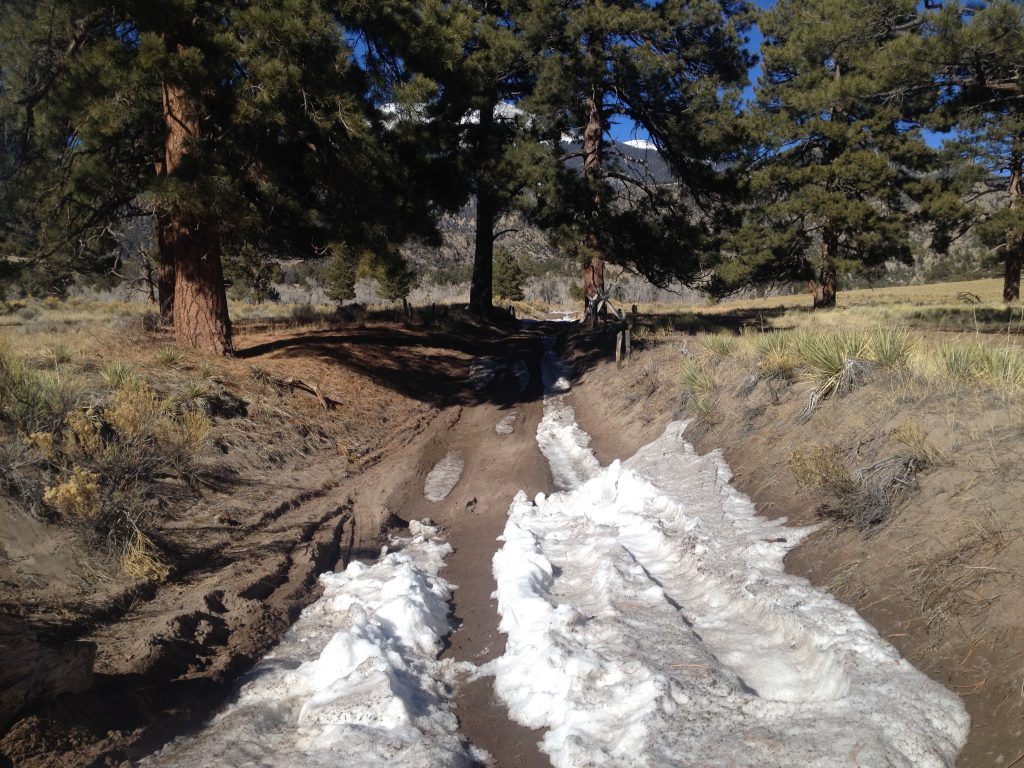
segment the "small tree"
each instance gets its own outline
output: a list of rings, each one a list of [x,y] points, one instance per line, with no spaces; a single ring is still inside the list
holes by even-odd
[[[500,246],[495,250],[494,261],[493,290],[494,295],[510,301],[521,301],[524,297],[524,291],[525,273],[520,264],[518,259],[505,248]]]
[[[332,254],[326,264],[322,273],[323,286],[327,296],[340,304],[344,302],[355,298],[355,285],[357,277],[357,263],[351,251],[337,245],[332,250]]]
[[[401,301],[404,315],[408,316],[410,311],[407,298],[416,281],[416,273],[408,265],[397,249],[388,248],[379,259],[375,272],[379,284],[382,297],[390,301]]]

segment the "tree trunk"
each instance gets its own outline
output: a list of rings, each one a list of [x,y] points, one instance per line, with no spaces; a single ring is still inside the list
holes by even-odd
[[[175,201],[157,212],[158,228],[159,262],[162,270],[172,270],[174,279],[173,298],[168,297],[172,310],[175,338],[179,343],[224,354],[233,354],[231,324],[229,319],[219,239],[213,226],[194,214],[182,210],[180,204]],[[165,83],[163,87],[163,108],[165,127],[164,156],[157,168],[158,174],[173,175],[186,157],[190,143],[200,135],[200,124],[195,106],[181,87]],[[170,290],[170,273],[165,273],[166,285]],[[162,290],[161,309],[166,295]]]
[[[171,328],[174,324],[174,318],[173,314],[176,278],[173,255],[165,242],[165,230],[170,224],[166,216],[160,214],[157,218],[157,240],[158,246],[156,275],[160,325]]]
[[[837,281],[835,262],[835,255],[838,248],[838,239],[834,232],[826,229],[822,241],[820,255],[819,272],[816,280],[812,281],[813,305],[814,309],[825,308],[832,308],[836,306]]]
[[[175,281],[173,312],[176,341],[181,344],[227,355],[233,354],[231,322],[229,318],[219,244],[214,233],[189,216],[168,216],[168,223],[164,230],[164,240],[169,253],[173,254]]]
[[[494,99],[490,99],[480,108],[479,129],[479,155],[476,180],[476,223],[474,249],[474,260],[470,299],[470,310],[483,319],[490,314],[493,304],[493,264],[495,220],[498,212],[498,206],[484,170],[491,158],[491,148],[493,141],[494,112],[496,104]]]
[[[593,302],[605,293],[603,245],[598,230],[603,209],[603,199],[600,185],[603,177],[603,118],[601,110],[602,96],[596,94],[586,100],[588,119],[584,130],[583,143],[584,164],[583,169],[583,176],[594,184],[593,208],[587,224],[588,229],[584,243],[587,257],[583,265],[583,283],[584,311],[589,318],[590,327],[595,327],[598,312],[589,310],[595,309]],[[602,307],[601,314],[606,315],[606,307]]]
[[[1024,233],[1018,229],[1012,228],[1006,232],[1006,242],[1003,300],[1007,303],[1014,303],[1020,300],[1020,289],[1022,265],[1024,261]],[[1008,190],[1010,199],[1009,210],[1017,210],[1021,203],[1021,197],[1024,192],[1022,188],[1022,156],[1014,156]]]

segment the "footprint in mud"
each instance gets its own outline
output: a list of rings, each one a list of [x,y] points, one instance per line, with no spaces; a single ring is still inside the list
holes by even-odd
[[[464,461],[461,455],[454,451],[449,451],[434,467],[427,475],[424,486],[424,495],[429,501],[436,502],[444,501],[460,480],[464,465]]]

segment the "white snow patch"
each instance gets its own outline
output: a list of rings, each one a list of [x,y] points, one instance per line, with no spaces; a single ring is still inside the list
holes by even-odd
[[[443,501],[459,482],[464,466],[464,461],[461,455],[454,451],[449,451],[432,469],[427,475],[424,485],[424,495],[429,501],[436,502]]]
[[[639,139],[632,139],[621,142],[627,146],[647,151],[656,150],[657,148],[655,144],[647,140]]]
[[[321,575],[324,595],[303,612],[279,645],[247,675],[237,695],[200,733],[175,741],[141,763],[147,768],[244,767],[316,768],[341,765],[414,767],[425,766],[470,766],[487,757],[479,750],[465,747],[445,692],[464,665],[435,659],[449,631],[448,607],[453,587],[437,575],[451,547],[439,539],[438,529],[415,522],[410,524],[411,540],[391,540],[397,551],[385,551],[373,566],[352,562],[344,572]]]
[[[497,692],[515,720],[529,727],[548,729],[540,745],[556,766],[640,766],[685,764],[760,766],[952,766],[966,738],[969,720],[959,699],[910,665],[850,608],[783,569],[783,555],[810,532],[757,516],[750,500],[731,487],[728,467],[717,453],[699,457],[682,436],[684,424],[677,422],[628,461],[600,469],[561,398],[548,398],[537,439],[567,491],[529,501],[522,492],[515,498],[493,567],[502,632],[507,635],[507,653],[487,665]]]
[[[511,413],[500,420],[495,427],[496,432],[501,435],[508,435],[514,433],[514,425],[517,418],[517,413]]]

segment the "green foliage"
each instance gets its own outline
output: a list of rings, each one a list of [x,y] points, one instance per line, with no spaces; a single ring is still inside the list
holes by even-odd
[[[280,296],[275,286],[284,280],[284,273],[279,263],[269,255],[244,245],[232,258],[226,259],[224,266],[225,279],[230,286],[230,294],[233,299],[254,303],[262,303],[279,300]]]
[[[386,299],[392,301],[404,300],[415,285],[417,276],[414,270],[410,267],[396,250],[391,250],[382,257],[374,273],[379,283],[381,296]]]
[[[357,277],[357,266],[350,250],[337,246],[332,249],[332,254],[325,266],[322,273],[322,279],[325,292],[328,297],[339,304],[355,298],[355,285]]]
[[[423,151],[415,125],[388,126],[376,110],[367,80],[346,41],[333,0],[259,0],[247,3],[102,3],[90,0],[65,3],[13,1],[0,7],[0,136],[0,262],[26,292],[62,295],[78,273],[109,272],[120,253],[116,233],[125,219],[170,215],[184,219],[223,250],[229,273],[242,295],[255,300],[272,298],[276,269],[269,258],[311,258],[332,241],[355,245],[401,240],[410,233],[433,237],[435,205],[446,195],[444,174],[431,167],[438,155]],[[183,126],[186,152],[177,168],[164,167],[168,124]]]
[[[733,232],[730,260],[718,271],[716,289],[722,292],[746,283],[783,279],[828,281],[832,272],[869,272],[892,260],[910,261],[912,254],[908,235],[923,209],[909,205],[910,200],[939,200],[943,191],[938,177],[928,174],[937,157],[923,142],[919,126],[909,116],[930,103],[925,95],[906,94],[901,100],[888,97],[910,83],[906,61],[914,59],[922,43],[904,28],[906,19],[915,15],[915,0],[854,0],[841,6],[833,0],[781,0],[760,16],[764,73],[757,90],[757,108],[746,117],[751,144],[764,148],[753,168],[748,186],[752,199],[742,227]]]
[[[504,248],[498,247],[494,255],[493,291],[494,295],[510,301],[521,301],[524,297],[523,289],[525,278],[525,272],[519,264],[519,260]]]

